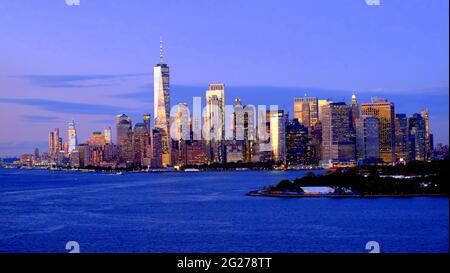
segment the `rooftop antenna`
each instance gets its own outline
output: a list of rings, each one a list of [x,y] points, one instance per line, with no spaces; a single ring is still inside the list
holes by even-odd
[[[160,64],[163,64],[163,45],[162,36],[160,36]]]

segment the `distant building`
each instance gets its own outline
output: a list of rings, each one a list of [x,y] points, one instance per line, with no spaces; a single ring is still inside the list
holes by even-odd
[[[404,160],[408,160],[409,154],[409,150],[408,146],[409,136],[408,119],[406,115],[404,114],[396,114],[395,117],[395,147],[396,159],[399,160],[403,159]]]
[[[315,125],[319,119],[319,106],[317,97],[306,97],[306,93],[304,98],[294,98],[294,118],[298,119],[299,122],[304,126],[308,128]]]
[[[426,147],[427,143],[426,136],[426,126],[425,121],[421,115],[417,113],[410,117],[408,121],[409,129],[409,156],[410,160],[424,161],[427,159],[426,152]]]
[[[224,148],[223,141],[225,137],[225,99],[224,95],[225,89],[225,85],[220,83],[216,84],[210,84],[209,88],[206,92],[206,100],[205,123],[204,137],[207,145],[207,150],[209,158],[211,162],[222,163],[225,161],[224,154]]]
[[[378,118],[379,122],[379,140],[380,156],[384,162],[389,163],[393,163],[396,161],[395,156],[395,116],[394,105],[392,102],[388,102],[386,99],[372,98],[372,103],[361,103],[361,111],[363,115],[369,115]]]
[[[308,128],[302,125],[298,120],[299,119],[294,118],[286,127],[286,160],[287,164],[292,165],[307,164],[311,163],[308,157],[307,149],[308,143]]]
[[[355,140],[351,117],[351,107],[346,105],[343,101],[339,103],[331,103],[327,106],[323,106],[322,131],[322,160],[329,161],[336,161],[343,162],[355,160]]]
[[[355,121],[356,129],[356,151],[358,160],[362,160],[379,159],[379,137],[378,132],[379,120],[371,116],[363,115]]]
[[[116,116],[115,124],[116,123],[117,146],[118,144],[121,150],[121,156],[124,162],[128,164],[132,164],[134,160],[133,147],[133,140],[132,121],[129,117],[124,114]]]
[[[270,115],[270,141],[272,149],[272,157],[275,162],[280,163],[284,163],[286,159],[286,126],[287,120],[283,110],[273,111],[267,110]]]
[[[359,117],[360,115],[359,106],[357,101],[355,92],[353,92],[352,98],[350,103],[351,113],[352,124],[355,129],[356,127],[356,121]]]
[[[72,120],[68,125],[68,153],[70,153],[75,150],[78,143],[77,142],[77,137],[75,125],[75,122]]]

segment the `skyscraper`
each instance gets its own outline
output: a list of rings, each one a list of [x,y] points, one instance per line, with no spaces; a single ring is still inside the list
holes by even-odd
[[[346,105],[343,101],[338,103],[331,103],[327,106],[323,106],[322,129],[322,160],[331,161],[339,161],[343,162],[350,161],[355,159],[355,140],[351,118],[351,107]]]
[[[286,117],[283,110],[273,111],[267,110],[270,114],[270,141],[272,149],[272,156],[274,161],[280,163],[284,163],[286,159],[286,142],[285,144],[286,137],[285,132],[286,134]]]
[[[308,128],[300,124],[298,120],[294,118],[286,127],[286,160],[287,164],[292,165],[304,164],[308,164],[307,150],[308,140]]]
[[[409,137],[408,120],[407,116],[404,114],[396,114],[395,117],[395,149],[396,159],[399,160],[401,159],[406,160],[408,159],[408,155],[409,151],[408,146]]]
[[[392,102],[388,102],[386,99],[372,98],[372,103],[361,103],[361,111],[363,115],[370,115],[379,119],[379,140],[380,156],[383,161],[387,163],[395,163],[395,116],[394,105]]]
[[[121,156],[127,164],[132,164],[134,160],[133,149],[133,140],[132,121],[129,117],[124,114],[116,116],[115,124],[116,122],[116,136],[117,144],[120,148],[121,152]]]
[[[77,137],[76,133],[75,122],[72,120],[68,125],[68,152],[70,153],[76,149],[77,143]]]
[[[301,98],[294,98],[294,118],[298,119],[301,124],[308,128],[315,125],[319,119],[319,112],[318,97],[307,97],[305,93],[305,97]]]
[[[431,146],[430,135],[429,116],[429,112],[427,108],[423,109],[422,109],[420,113],[425,123],[425,137],[426,141],[425,146],[425,160],[427,160],[430,158],[431,154],[432,147]]]
[[[155,128],[158,128],[161,135],[162,147],[162,164],[166,166],[171,164],[171,140],[169,134],[170,110],[170,90],[169,73],[169,69],[168,65],[163,62],[163,53],[162,38],[160,41],[160,61],[154,68],[154,108]]]
[[[319,100],[318,101],[318,116],[319,120],[321,120],[323,116],[323,106],[327,106],[334,101],[330,100],[332,99],[321,99]]]
[[[379,139],[378,130],[379,122],[377,118],[371,116],[363,115],[361,117],[355,120],[356,138],[356,148],[357,160],[379,159]]]
[[[221,83],[216,84],[210,84],[209,88],[206,92],[206,105],[204,129],[204,134],[207,145],[207,148],[210,159],[213,162],[225,162],[224,153],[223,140],[225,136],[225,99],[224,95],[225,89],[225,85]]]
[[[426,125],[425,120],[420,114],[416,113],[410,117],[408,121],[409,131],[409,136],[410,160],[417,160],[422,161],[426,160]]]
[[[111,127],[106,127],[103,129],[103,133],[106,143],[107,144],[112,144],[112,140]]]
[[[358,119],[360,115],[359,110],[359,106],[357,101],[356,98],[355,92],[353,92],[352,97],[350,104],[351,110],[351,115],[353,127],[355,128],[356,124],[356,120]]]

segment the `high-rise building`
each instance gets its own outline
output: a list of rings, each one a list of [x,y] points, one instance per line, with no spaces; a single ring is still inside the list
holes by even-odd
[[[432,149],[430,143],[430,133],[429,116],[429,112],[427,108],[423,109],[422,109],[420,113],[425,123],[425,136],[426,140],[425,149],[425,160],[431,159],[430,158]]]
[[[145,139],[149,137],[145,123],[136,123],[134,127],[133,138],[133,142],[134,162],[135,166],[142,166],[143,164],[144,159],[146,156],[146,144],[149,142]]]
[[[151,126],[151,115],[149,114],[144,114],[143,117],[144,123],[148,134],[150,134]]]
[[[409,138],[408,119],[406,115],[404,114],[396,114],[395,117],[395,149],[396,159],[399,160],[404,159],[402,160],[407,160],[408,158],[409,151],[408,144]]]
[[[270,141],[272,149],[272,157],[275,162],[282,163],[286,162],[286,142],[285,144],[286,137],[285,132],[286,134],[286,117],[283,110],[273,111],[267,110],[270,114]]]
[[[362,160],[379,159],[379,137],[378,132],[379,120],[371,116],[363,115],[355,121],[356,139],[356,152],[358,160]]]
[[[416,113],[410,117],[408,121],[409,131],[409,147],[410,149],[409,154],[410,160],[415,160],[422,161],[426,160],[426,129],[425,120],[420,114]]]
[[[298,119],[299,122],[306,127],[315,126],[319,119],[319,106],[317,97],[307,97],[305,93],[305,97],[301,98],[294,98],[294,118]]]
[[[327,106],[331,103],[334,102],[330,99],[321,99],[319,100],[318,101],[318,116],[319,120],[321,120],[323,116],[323,112],[322,108],[323,106]]]
[[[241,143],[238,144],[242,146],[243,158],[243,162],[252,162],[252,151],[256,138],[255,121],[255,110],[253,105],[249,105],[243,106],[240,99],[235,99],[235,105],[234,112],[232,116],[232,122],[233,140]]]
[[[216,84],[210,84],[209,88],[206,92],[206,105],[204,129],[204,136],[207,144],[207,148],[210,160],[210,161],[215,162],[224,162],[224,149],[223,142],[225,135],[225,99],[224,95],[225,89],[225,85],[220,83]]]
[[[169,70],[169,66],[163,62],[163,55],[162,38],[160,44],[160,61],[154,68],[154,108],[155,128],[159,129],[159,133],[161,134],[162,146],[162,164],[165,166],[171,165],[171,139],[169,134],[170,122],[170,93]]]
[[[77,143],[77,137],[76,133],[75,122],[72,120],[68,125],[68,153],[70,153],[76,149]]]
[[[346,105],[343,101],[338,103],[331,103],[327,106],[323,106],[323,116],[321,121],[322,125],[322,160],[345,162],[355,160],[355,140],[351,117],[351,107]]]
[[[353,92],[352,97],[350,104],[351,110],[351,115],[353,127],[355,128],[356,124],[356,120],[358,119],[360,115],[359,106],[357,101],[355,92]]]
[[[103,129],[103,133],[106,143],[108,144],[112,144],[112,138],[111,127],[106,127]]]
[[[132,121],[129,117],[124,114],[116,116],[116,125],[117,145],[120,147],[122,159],[128,164],[132,164],[134,160],[133,147],[132,143],[133,143]]]
[[[50,158],[53,158],[54,154],[55,145],[54,140],[55,139],[54,136],[54,132],[50,131],[52,132],[49,132],[48,143],[48,154]]]
[[[379,140],[380,156],[382,160],[386,163],[393,163],[396,161],[395,156],[395,116],[394,105],[392,102],[388,102],[386,99],[372,98],[372,102],[368,103],[361,103],[361,111],[363,115],[369,115],[378,118],[379,122]]]
[[[302,125],[298,120],[294,118],[286,127],[286,160],[287,164],[291,165],[308,164],[310,163],[307,152],[308,140],[308,128]]]
[[[61,151],[62,147],[62,140],[59,135],[59,128],[55,128],[54,131],[49,133],[49,141],[48,139],[49,145],[49,151],[48,151],[50,158],[55,159],[59,152]]]

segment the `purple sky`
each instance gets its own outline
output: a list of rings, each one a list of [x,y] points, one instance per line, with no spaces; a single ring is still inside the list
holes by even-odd
[[[64,0],[42,0],[38,1],[2,1],[0,12],[0,114],[3,118],[0,134],[0,156],[15,155],[32,151],[34,146],[45,150],[48,131],[59,126],[65,141],[68,120],[75,119],[80,141],[84,141],[92,132],[113,125],[114,115],[124,112],[130,115],[136,123],[145,112],[153,113],[152,68],[158,61],[160,34],[165,42],[165,60],[171,68],[172,102],[186,101],[192,105],[192,95],[203,96],[209,82],[223,82],[227,85],[226,96],[228,103],[238,96],[247,104],[277,104],[292,112],[293,96],[309,95],[348,101],[353,90],[357,91],[360,102],[369,100],[371,96],[385,97],[395,102],[397,112],[411,114],[426,106],[430,110],[431,128],[435,135],[435,142],[448,143],[448,75],[449,71],[448,0],[381,0],[381,6],[367,6],[364,0],[289,0],[232,0],[160,1],[138,0],[81,0],[81,6],[67,7]]]

